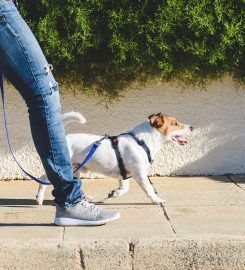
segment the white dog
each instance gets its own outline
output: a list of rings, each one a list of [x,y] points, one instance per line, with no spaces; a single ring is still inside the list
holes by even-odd
[[[171,142],[177,145],[184,145],[188,143],[185,136],[193,130],[191,126],[180,123],[174,117],[157,113],[149,116],[147,120],[137,126],[131,131],[137,139],[144,142],[150,153],[151,158],[154,159],[157,151],[161,149],[164,144]],[[126,133],[118,136],[117,140],[120,153],[127,176],[132,176],[137,182],[154,204],[160,204],[165,202],[156,195],[152,186],[148,178],[149,166],[150,168],[149,158],[144,148],[129,134]],[[129,179],[122,179],[122,174],[119,167],[119,163],[114,151],[111,140],[106,137],[101,143],[89,162],[80,170],[84,172],[90,171],[99,173],[109,177],[120,178],[119,184],[119,188],[111,192],[111,197],[117,197],[122,195],[129,190]],[[102,136],[80,133],[68,134],[66,137],[69,151],[72,163],[76,165],[82,163],[95,141],[101,140]],[[63,115],[64,123],[66,125],[73,122],[84,124],[86,120],[79,112],[70,112]],[[36,197],[38,205],[42,205],[46,186],[41,184]],[[41,181],[49,182],[46,175],[41,176]]]

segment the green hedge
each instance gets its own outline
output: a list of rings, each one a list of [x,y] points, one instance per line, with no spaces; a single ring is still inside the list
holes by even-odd
[[[137,0],[61,0],[21,0],[20,8],[21,12],[28,22],[42,46],[49,61],[55,67],[56,76],[82,83],[84,89],[91,88],[95,89],[100,93],[105,93],[114,96],[135,81],[145,82],[150,79],[159,78],[163,80],[177,80],[187,83],[199,83],[211,78],[219,78],[227,73],[244,82],[244,33],[244,4],[244,0]]]

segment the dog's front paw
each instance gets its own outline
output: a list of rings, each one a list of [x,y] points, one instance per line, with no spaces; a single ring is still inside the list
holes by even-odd
[[[166,202],[166,201],[158,197],[156,198],[152,198],[152,202],[157,205],[165,204]]]
[[[110,193],[109,191],[108,198],[112,198],[119,197],[120,196],[120,192],[117,190],[112,190]]]
[[[126,189],[118,188],[119,189],[112,190],[108,195],[109,198],[113,198],[121,196],[127,192],[127,190]]]
[[[43,204],[43,198],[40,196],[36,195],[36,201],[39,206],[42,206]]]

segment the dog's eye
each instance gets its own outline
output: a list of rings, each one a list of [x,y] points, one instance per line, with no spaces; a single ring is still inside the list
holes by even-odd
[[[177,122],[173,122],[172,124],[173,126],[177,126],[179,124]]]

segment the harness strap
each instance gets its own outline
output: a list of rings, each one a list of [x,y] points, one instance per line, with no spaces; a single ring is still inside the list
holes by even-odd
[[[119,150],[118,143],[118,136],[109,136],[109,138],[111,141],[112,146],[115,152],[118,162],[118,164],[120,172],[121,175],[123,180],[127,179],[127,172],[125,168],[123,160],[121,154]]]
[[[135,134],[131,132],[127,133],[125,133],[131,135],[135,140],[145,151],[147,155],[149,163],[152,163],[153,161],[151,157],[151,155],[150,151],[148,147],[145,143],[144,140],[141,140],[135,136]]]
[[[108,137],[111,141],[112,146],[115,152],[118,162],[119,169],[123,180],[127,179],[127,172],[125,168],[123,160],[119,149],[118,142],[118,137],[124,135],[129,135],[133,137],[138,144],[139,145],[144,149],[147,155],[148,159],[148,160],[151,164],[153,162],[150,151],[148,147],[145,143],[144,140],[139,140],[141,139],[137,138],[133,132],[129,132],[127,133],[123,133],[117,136],[108,136]]]

